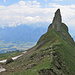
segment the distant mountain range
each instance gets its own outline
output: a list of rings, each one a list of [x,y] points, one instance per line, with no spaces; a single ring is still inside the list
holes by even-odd
[[[46,28],[47,30],[47,25],[46,24],[48,23],[37,23],[35,24],[31,25],[33,24],[27,25],[22,25],[22,24],[18,26],[14,27],[8,27],[0,28],[0,53],[5,53],[6,51],[19,50],[26,50],[34,46],[42,34],[43,34],[47,31]]]
[[[0,28],[0,41],[4,41],[5,43],[14,42],[12,43],[22,42],[20,43],[25,42],[36,42],[42,34],[46,32],[46,28],[42,27],[36,27],[24,25],[19,25],[21,26],[14,27],[10,27]]]

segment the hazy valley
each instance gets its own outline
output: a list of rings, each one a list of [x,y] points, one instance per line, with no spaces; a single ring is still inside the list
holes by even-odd
[[[3,53],[10,50],[25,50],[30,48],[34,46],[39,38],[40,38],[41,35],[46,32],[46,28],[42,27],[36,27],[24,25],[19,25],[21,26],[14,27],[10,27],[0,28],[0,53]]]

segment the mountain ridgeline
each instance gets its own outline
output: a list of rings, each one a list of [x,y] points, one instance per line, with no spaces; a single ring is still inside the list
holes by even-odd
[[[72,37],[70,35],[68,31],[68,27],[63,23],[62,24],[62,19],[60,11],[60,9],[58,9],[55,13],[55,15],[53,19],[53,21],[49,26],[47,32],[41,36],[36,45],[37,46],[35,46],[32,48],[28,50],[27,49],[27,53],[13,62],[6,65],[5,64],[5,68],[7,69],[7,71],[2,73],[3,74],[10,75],[14,74],[15,75],[75,75],[75,42],[74,42]],[[12,66],[12,67],[8,67],[8,66]],[[11,68],[13,67],[13,69]],[[11,73],[12,72],[14,73]]]
[[[33,28],[33,26],[23,25],[19,25],[21,26],[14,27],[10,27],[0,28],[0,42],[3,41],[4,43],[8,43],[12,42],[13,43],[18,43],[16,42],[20,43],[21,41],[21,43],[26,42],[36,42],[39,38],[41,35],[41,34],[45,33],[46,29],[42,27],[41,28],[39,27],[34,28],[36,27]],[[39,32],[38,33],[38,31],[39,31]],[[31,38],[32,37],[34,38]]]
[[[39,40],[37,44],[40,46],[37,48],[41,48],[42,46],[45,47],[46,46],[47,47],[51,47],[49,48],[53,50],[52,53],[52,63],[51,61],[52,68],[48,69],[43,69],[40,71],[40,75],[74,75],[75,73],[75,63],[74,65],[75,57],[75,43],[73,39],[68,32],[68,26],[67,28],[66,24],[62,23],[61,15],[60,10],[59,8],[55,13],[55,16],[53,20],[52,24],[49,25],[47,33],[44,34]]]

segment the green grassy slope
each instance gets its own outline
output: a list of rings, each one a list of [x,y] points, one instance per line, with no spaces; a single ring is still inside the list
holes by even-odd
[[[43,35],[41,37],[37,43],[36,46],[32,47],[34,48],[29,49],[27,53],[23,56],[11,63],[7,65],[4,65],[4,66],[7,70],[7,71],[2,73],[2,75],[75,75],[75,44],[73,40],[73,39],[68,32],[68,30],[67,26],[63,23],[62,22],[61,32],[58,32],[54,29],[52,29]]]

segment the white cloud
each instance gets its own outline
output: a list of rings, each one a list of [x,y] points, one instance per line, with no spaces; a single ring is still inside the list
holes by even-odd
[[[43,0],[46,2],[47,2],[47,0]]]
[[[6,1],[7,0],[4,0],[4,4]]]
[[[58,8],[58,6],[61,10],[62,18],[63,18],[63,22],[72,27],[74,27],[75,23],[75,5],[63,5],[65,6],[53,3],[49,3],[49,6],[44,8],[43,9],[39,2],[35,1],[27,1],[29,2],[23,1],[19,1],[18,3],[8,6],[4,6],[0,5],[0,26],[3,26],[1,27],[6,26],[12,27],[15,26],[22,24],[32,24],[40,22],[52,22],[54,14],[54,13]]]
[[[53,0],[56,1],[64,1],[62,0]]]
[[[24,1],[20,1],[19,4],[21,5],[25,5],[27,3]]]

